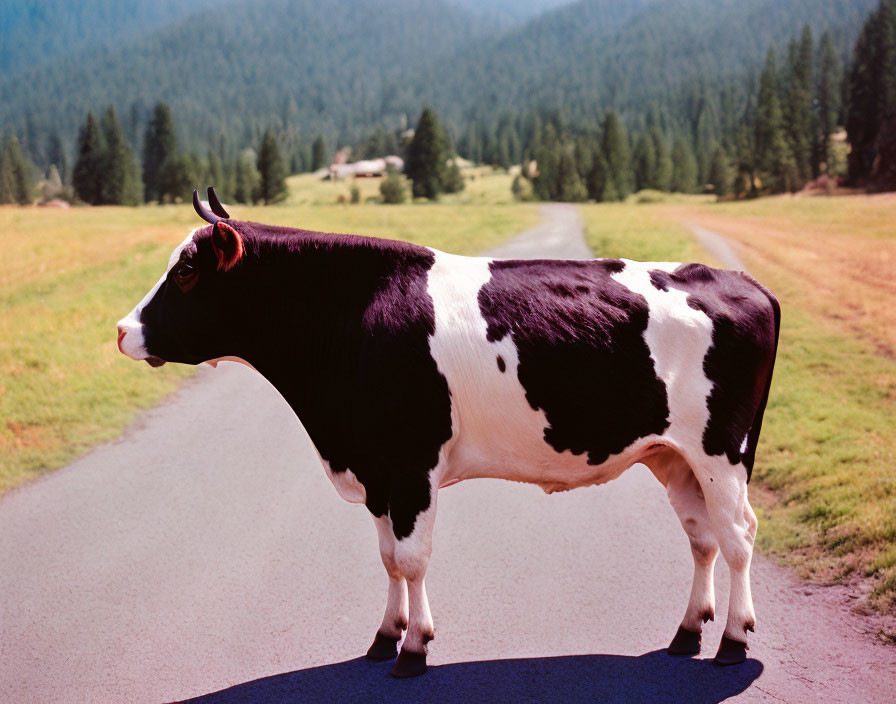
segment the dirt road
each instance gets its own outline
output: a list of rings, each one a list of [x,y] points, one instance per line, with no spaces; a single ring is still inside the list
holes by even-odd
[[[379,624],[387,588],[373,525],[364,508],[342,502],[325,476],[301,426],[278,394],[259,376],[237,364],[204,370],[169,402],[149,413],[121,439],[0,501],[0,702],[165,702],[206,695],[204,702],[554,701],[573,702],[891,702],[896,685],[896,651],[855,630],[848,610],[825,593],[815,594],[760,558],[752,568],[757,625],[747,663],[729,669],[710,663],[725,621],[707,624],[702,658],[674,659],[664,652],[686,606],[692,570],[688,543],[659,485],[644,467],[635,467],[610,485],[548,496],[534,487],[489,480],[469,481],[442,491],[428,586],[436,627],[428,676],[405,682],[389,678],[390,663],[371,663],[361,658]],[[587,257],[578,214],[571,206],[544,206],[545,223],[497,251],[503,256]],[[717,614],[726,611],[727,569],[717,568]]]

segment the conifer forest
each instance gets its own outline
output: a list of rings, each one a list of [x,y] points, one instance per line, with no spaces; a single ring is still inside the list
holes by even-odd
[[[386,0],[358,3],[341,0],[136,2],[129,12],[106,0],[84,0],[75,11],[75,22],[55,27],[56,0],[14,0],[1,11],[9,39],[0,55],[0,202],[25,203],[56,198],[91,204],[132,204],[185,200],[197,183],[214,183],[222,197],[231,201],[272,203],[284,196],[286,175],[326,168],[337,153],[351,160],[401,156],[416,197],[433,198],[464,186],[456,173],[459,160],[506,169],[519,165],[512,192],[519,200],[614,201],[645,189],[738,198],[838,184],[881,191],[896,188],[896,0],[721,1],[697,0],[539,2],[517,11],[513,3]],[[193,41],[199,27],[216,41]]]

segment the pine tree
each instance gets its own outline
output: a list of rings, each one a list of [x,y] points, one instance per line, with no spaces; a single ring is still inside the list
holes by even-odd
[[[716,194],[720,197],[728,195],[731,191],[732,181],[731,170],[727,156],[724,150],[721,146],[717,146],[713,153],[709,167],[707,180],[713,187]]]
[[[17,138],[10,133],[4,140],[0,154],[0,203],[17,203],[23,205],[31,203],[31,190],[30,165],[25,157]]]
[[[202,175],[205,170],[204,165],[194,154],[182,153],[173,156],[165,161],[160,172],[158,184],[159,192],[159,203],[172,203],[180,201],[189,201],[196,184],[203,180]]]
[[[672,167],[671,158],[667,141],[658,127],[651,128],[651,138],[656,156],[656,168],[652,179],[649,184],[649,187],[661,191],[671,191]]]
[[[534,157],[536,164],[537,174],[533,180],[533,188],[536,198],[543,201],[556,200],[558,193],[558,183],[559,151],[560,145],[556,129],[552,123],[547,123],[535,141]]]
[[[818,171],[823,164],[826,171],[830,162],[830,138],[836,128],[838,117],[841,109],[840,86],[842,79],[842,67],[829,31],[824,33],[820,46],[819,76],[817,96],[819,117],[818,121],[819,133],[817,139],[819,146],[816,162]]]
[[[446,136],[434,112],[428,107],[422,111],[412,142],[408,145],[405,173],[412,182],[412,190],[414,197],[424,197],[434,201],[442,190],[442,180],[444,175],[446,154]]]
[[[161,183],[164,179],[171,185],[173,179],[171,177],[176,165],[166,166],[166,162],[173,160],[177,153],[177,140],[170,109],[167,104],[160,102],[155,106],[144,136],[143,165],[143,178],[145,189],[145,196],[147,201],[161,201],[163,196]],[[167,167],[169,172],[167,177],[162,173]]]
[[[114,107],[109,107],[101,120],[101,126],[104,144],[99,175],[99,202],[103,204],[126,205],[138,205],[142,199],[142,186],[140,182],[134,155],[126,142]]]
[[[636,191],[654,187],[657,167],[657,157],[653,141],[647,134],[642,132],[636,142],[632,157],[634,181]]]
[[[812,121],[812,60],[813,42],[810,28],[806,25],[803,30],[800,42],[791,44],[789,66],[789,87],[786,108],[786,131],[795,169],[795,181],[791,186],[795,191],[811,178],[811,154],[814,132]]]
[[[881,169],[893,169],[896,157],[891,154],[881,161],[881,141],[891,143],[896,140],[896,126],[892,123],[896,115],[896,0],[881,0],[879,7],[866,21],[855,47],[854,58],[848,81],[848,107],[846,125],[850,145],[849,164],[849,175],[852,182],[861,185],[871,180],[875,187],[896,187],[896,174],[875,173]]]
[[[507,169],[511,166],[510,147],[509,142],[506,135],[503,134],[496,139],[497,148],[496,146],[495,164],[503,169]]]
[[[774,47],[770,47],[765,66],[760,77],[755,128],[755,141],[756,163],[761,174],[763,182],[776,192],[790,190],[797,180],[797,169],[793,156],[793,152],[787,141],[784,129],[782,112],[778,94],[777,71]]]
[[[315,172],[327,165],[329,160],[329,154],[327,144],[323,134],[319,133],[315,139],[312,146],[311,165],[311,171]]]
[[[264,134],[258,155],[257,166],[260,177],[258,199],[263,201],[266,205],[283,199],[288,195],[285,181],[286,173],[274,133],[273,128],[268,128]]]
[[[620,196],[605,158],[602,152],[598,151],[594,158],[590,172],[586,183],[588,196],[599,202],[610,202],[619,200]]]
[[[615,188],[617,196],[620,200],[625,198],[631,191],[631,186],[628,141],[625,129],[615,112],[610,110],[606,115],[603,125],[601,140],[601,148],[609,173],[609,177]]]
[[[581,135],[575,139],[574,156],[579,177],[584,185],[587,179],[593,165],[596,142],[591,136]]]
[[[672,154],[671,158],[672,164],[671,191],[691,194],[695,189],[697,180],[697,164],[693,151],[683,136],[677,135],[673,141]]]
[[[570,143],[565,143],[561,149],[558,162],[557,200],[564,202],[581,202],[587,200],[588,192],[578,172],[574,154],[574,146]]]
[[[735,172],[737,180],[733,187],[735,195],[756,195],[757,182],[756,173],[755,125],[751,125],[749,120],[739,127],[734,137]]]
[[[704,90],[700,96],[698,110],[694,130],[694,143],[696,151],[697,171],[697,181],[702,184],[707,182],[710,163],[721,129],[715,97],[708,90]]]
[[[77,159],[72,173],[72,183],[76,196],[86,203],[93,205],[102,203],[102,182],[101,173],[103,165],[105,147],[100,130],[92,113],[89,112],[79,135]]]

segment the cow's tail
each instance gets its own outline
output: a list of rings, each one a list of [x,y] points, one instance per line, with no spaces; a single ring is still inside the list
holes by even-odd
[[[755,413],[753,422],[747,434],[745,450],[742,454],[742,461],[747,470],[747,481],[749,482],[754,464],[756,451],[764,414],[768,402],[777,350],[780,331],[780,321],[781,315],[779,301],[766,287],[744,272],[742,275],[753,283],[766,295],[773,310],[774,322],[774,343],[764,391],[762,397]]]

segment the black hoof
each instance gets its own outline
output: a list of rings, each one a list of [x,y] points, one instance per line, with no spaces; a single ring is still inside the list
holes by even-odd
[[[727,637],[723,636],[717,653],[713,661],[716,665],[725,666],[743,663],[746,659],[747,644]]]
[[[394,677],[399,678],[406,678],[415,677],[427,673],[426,654],[414,652],[403,648],[399,654],[395,664],[390,674]]]
[[[695,655],[699,653],[701,648],[701,633],[691,631],[680,626],[676,634],[668,648],[669,655]]]
[[[373,643],[368,650],[366,656],[368,659],[378,661],[394,659],[398,653],[398,646],[399,638],[395,638],[387,636],[379,632],[377,632]]]

